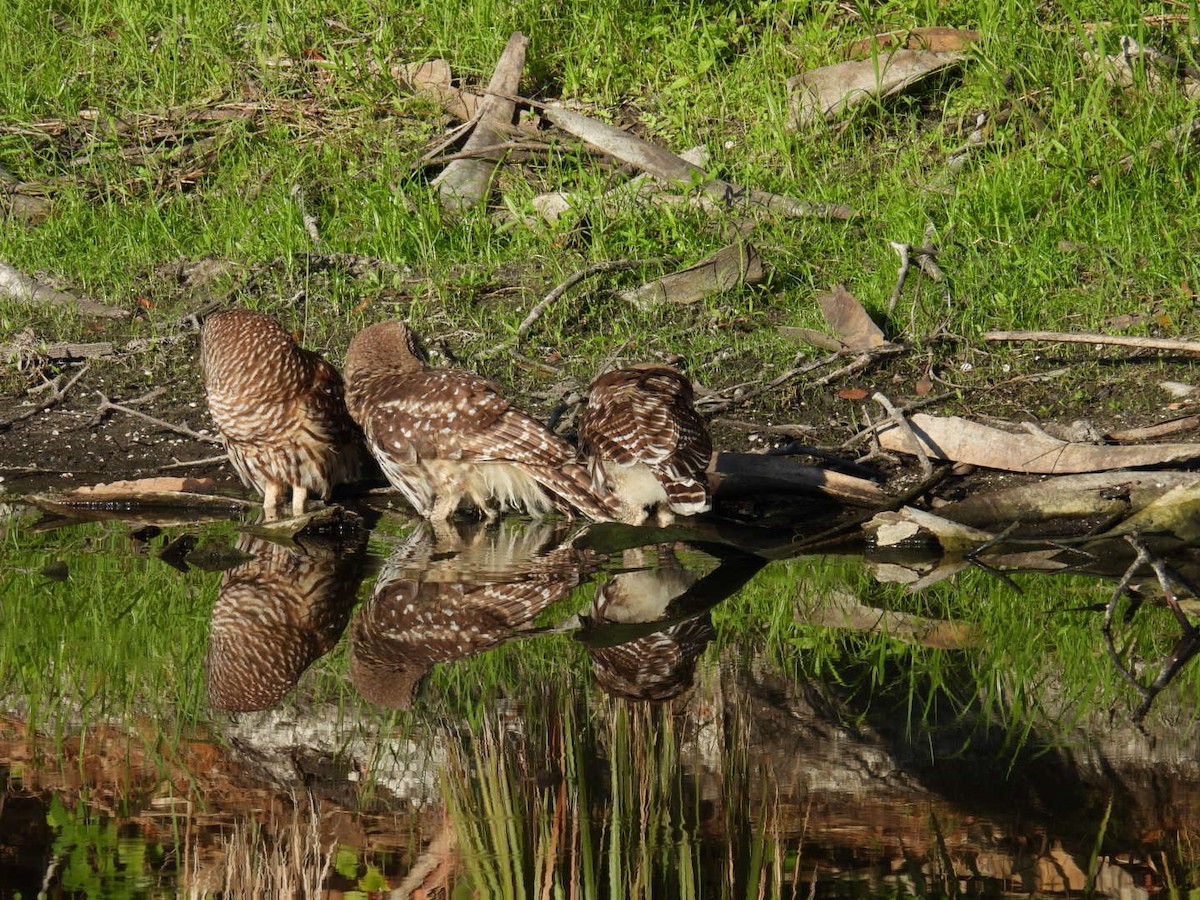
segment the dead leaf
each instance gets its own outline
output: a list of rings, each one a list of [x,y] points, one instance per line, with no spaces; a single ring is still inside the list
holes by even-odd
[[[781,337],[802,342],[821,349],[837,352],[842,352],[848,349],[844,343],[837,339],[815,330],[801,327],[779,326],[776,330]]]
[[[926,396],[933,390],[933,382],[928,376],[924,376],[915,383],[915,392],[917,396],[922,397]]]
[[[817,299],[827,323],[837,338],[852,352],[863,352],[890,345],[880,328],[870,317],[859,301],[842,285],[835,285],[832,292],[818,295]]]
[[[1200,444],[1164,444],[1125,446],[1111,446],[1065,442],[1043,434],[1013,433],[958,417],[939,417],[917,413],[909,419],[913,431],[930,458],[969,463],[1000,470],[1044,474],[1064,474],[1101,471],[1157,465],[1200,457]],[[908,438],[895,424],[887,424],[878,434],[881,445],[888,450],[912,453]]]
[[[865,389],[857,388],[851,389],[843,389],[838,391],[837,395],[840,399],[852,401],[860,401],[864,400],[869,396],[869,392]]]
[[[761,282],[764,276],[762,260],[755,248],[747,242],[738,242],[727,246],[709,257],[691,266],[619,294],[621,298],[644,308],[663,302],[692,303],[742,284],[753,284]]]
[[[959,53],[939,53],[931,51],[900,49],[886,56],[875,56],[869,59],[841,63],[806,72],[788,79],[787,86],[791,99],[792,115],[790,125],[794,128],[806,127],[823,120],[835,118],[847,110],[872,98],[888,96],[900,92],[934,73],[960,63],[964,56]]]
[[[962,51],[982,38],[981,33],[974,30],[940,26],[923,26],[909,29],[877,34],[853,43],[846,49],[846,59],[854,59],[868,56],[877,51],[900,47],[912,50],[924,50],[942,52]]]

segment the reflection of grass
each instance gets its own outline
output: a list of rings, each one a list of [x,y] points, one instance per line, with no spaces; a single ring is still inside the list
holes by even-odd
[[[612,701],[600,716],[552,690],[522,719],[522,732],[509,731],[494,715],[479,732],[456,743],[445,776],[445,797],[458,838],[464,877],[474,891],[493,897],[619,897],[776,896],[795,876],[787,870],[788,844],[775,838],[776,817],[763,800],[763,809],[750,815],[751,774],[736,718],[721,745],[724,768],[719,784],[706,782],[698,756],[686,765],[682,757],[701,753],[694,735],[687,739],[669,707]],[[719,804],[723,818],[712,819],[712,804]]]

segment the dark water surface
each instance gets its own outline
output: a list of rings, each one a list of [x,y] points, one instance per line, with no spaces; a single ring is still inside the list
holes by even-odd
[[[0,508],[0,769],[8,786],[0,810],[0,897],[67,896],[413,896],[417,890],[459,896],[683,897],[1093,894],[1126,898],[1182,893],[1197,885],[1200,781],[1192,636],[1168,607],[1148,566],[1114,606],[1111,639],[1102,631],[1106,608],[1134,553],[1124,542],[1078,549],[1051,542],[1006,548],[981,561],[834,541],[821,554],[799,547],[796,533],[724,527],[666,534],[513,520],[437,533],[390,513],[366,529],[280,540],[253,535],[231,521],[195,522],[162,510],[85,524],[14,505]],[[1185,579],[1197,566],[1187,550],[1168,561]]]

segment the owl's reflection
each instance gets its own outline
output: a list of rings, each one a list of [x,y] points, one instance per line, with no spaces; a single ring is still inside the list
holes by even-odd
[[[423,680],[433,667],[482,653],[534,630],[537,617],[588,577],[594,567],[591,555],[564,542],[566,527],[561,523],[504,521],[497,526],[470,525],[466,531],[434,534],[427,526],[417,528],[386,562],[370,598],[357,613],[350,629],[350,676],[360,693],[373,702],[393,708],[411,708]]]
[[[249,535],[240,535],[236,547],[250,558],[225,573],[212,612],[205,666],[207,697],[212,708],[240,712],[267,709],[277,705],[313,662],[334,647],[344,630],[365,572],[365,535],[353,545],[316,541],[286,545]]]
[[[583,619],[592,639],[585,639],[596,683],[609,695],[640,701],[664,701],[674,698],[691,686],[698,658],[715,635],[708,611],[672,622],[673,603],[687,593],[699,578],[680,563],[671,545],[659,545],[652,550],[636,549],[623,552],[624,569],[599,586],[589,613]],[[625,640],[595,640],[604,633],[616,638],[628,636]]]

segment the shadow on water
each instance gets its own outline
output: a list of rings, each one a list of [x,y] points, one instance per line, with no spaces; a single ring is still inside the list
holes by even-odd
[[[1195,886],[1199,861],[1191,840],[1200,819],[1200,756],[1194,721],[1200,679],[1192,669],[1184,585],[1197,575],[1193,551],[1177,546],[1136,570],[1130,541],[1078,543],[1014,537],[955,555],[923,541],[869,542],[817,520],[799,530],[711,524],[666,530],[512,521],[437,531],[386,514],[373,528],[273,539],[221,519],[199,522],[166,515],[83,523],[10,506],[1,513],[0,762],[8,786],[0,812],[0,898],[40,892],[118,897],[180,890],[199,896],[316,896],[323,891],[468,892],[485,896],[933,896],[1070,893],[1134,897]]]

